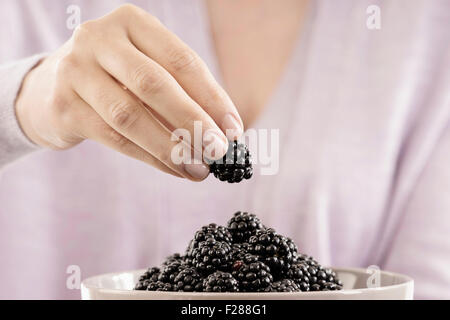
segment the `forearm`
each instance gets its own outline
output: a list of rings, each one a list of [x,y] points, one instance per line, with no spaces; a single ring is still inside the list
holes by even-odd
[[[22,85],[23,80],[27,73],[40,61],[44,54],[41,54],[18,61],[2,65],[0,65],[0,151],[0,168],[9,163],[39,148],[25,136],[17,120],[15,109],[15,102]]]

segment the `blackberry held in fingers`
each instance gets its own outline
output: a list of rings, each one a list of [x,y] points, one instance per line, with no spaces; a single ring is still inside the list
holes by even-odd
[[[215,161],[208,161],[210,166],[210,172],[214,174],[215,177],[222,181],[226,181],[230,183],[236,183],[240,182],[245,179],[250,179],[253,174],[252,162],[248,147],[244,144],[234,141],[235,142],[230,142],[229,147],[227,152],[223,158]]]

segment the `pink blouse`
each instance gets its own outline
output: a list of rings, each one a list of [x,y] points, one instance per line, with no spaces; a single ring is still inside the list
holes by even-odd
[[[101,273],[140,268],[158,264],[168,254],[184,250],[196,229],[210,222],[225,223],[236,210],[250,211],[260,216],[264,223],[293,238],[299,245],[300,251],[310,254],[326,265],[361,267],[372,265],[412,276],[416,282],[416,298],[450,298],[450,1],[385,1],[374,0],[312,1],[308,21],[281,81],[254,128],[280,130],[279,172],[275,175],[262,175],[258,164],[253,179],[236,185],[222,183],[211,177],[200,184],[177,179],[90,141],[64,152],[37,149],[22,133],[15,118],[14,101],[24,75],[39,58],[20,59],[55,49],[70,37],[72,31],[66,27],[68,5],[80,6],[83,21],[104,15],[125,1],[97,0],[2,0],[0,4],[0,211],[0,298],[79,298],[80,292],[66,287],[67,267],[79,265],[83,278]],[[220,77],[203,0],[132,1],[155,15],[202,56],[215,75]],[[377,4],[381,10],[381,30],[371,30],[366,27],[367,6]]]

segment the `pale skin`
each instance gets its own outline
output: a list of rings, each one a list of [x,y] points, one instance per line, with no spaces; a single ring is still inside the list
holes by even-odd
[[[16,103],[16,112],[23,131],[37,145],[57,150],[63,150],[73,147],[87,139],[91,139],[172,175],[196,181],[204,180],[210,173],[206,164],[175,164],[171,159],[171,150],[179,142],[171,136],[174,129],[187,129],[194,137],[194,121],[201,121],[204,132],[201,150],[191,141],[189,147],[193,154],[200,154],[204,148],[213,146],[215,151],[210,157],[216,160],[225,154],[229,140],[241,136],[245,125],[250,125],[262,111],[266,101],[273,90],[288,60],[301,25],[306,1],[288,0],[281,6],[274,1],[243,0],[237,9],[237,1],[207,1],[218,59],[228,94],[216,81],[200,57],[149,13],[132,5],[124,5],[105,17],[82,24],[62,47],[46,58],[26,76]],[[277,50],[268,50],[267,41],[275,41]],[[265,23],[254,23],[263,18]]]

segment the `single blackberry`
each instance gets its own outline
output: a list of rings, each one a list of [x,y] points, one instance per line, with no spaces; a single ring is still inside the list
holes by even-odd
[[[193,268],[186,268],[178,273],[174,280],[174,291],[193,292],[203,292],[203,279],[199,273]]]
[[[175,253],[175,254],[168,256],[164,262],[163,262],[162,266],[166,266],[172,263],[173,262],[178,262],[176,261],[182,262],[184,258],[183,256],[178,253]]]
[[[211,237],[215,239],[215,240],[222,241],[230,243],[232,242],[232,236],[228,229],[226,227],[218,225],[214,223],[212,223],[207,226],[202,227],[201,230],[197,231],[195,235],[194,240],[199,241],[203,241]]]
[[[157,281],[157,278],[160,273],[160,268],[156,267],[151,267],[153,268],[149,268],[144,274],[140,276],[139,281],[149,280],[154,282]]]
[[[297,253],[296,258],[296,262],[307,264],[309,266],[315,267],[320,266],[318,262],[311,256],[305,254],[301,254]]]
[[[249,242],[252,247],[252,253],[259,256],[260,260],[267,264],[273,272],[275,279],[279,279],[282,278],[296,260],[297,252],[297,248],[291,239],[276,233],[274,229],[267,229],[263,230],[258,230],[254,236],[250,237]]]
[[[237,280],[229,273],[220,271],[216,271],[216,272],[210,275],[204,280],[203,285],[205,292],[239,292],[239,285]]]
[[[210,165],[210,172],[214,174],[215,177],[222,181],[227,181],[230,183],[236,183],[240,182],[244,179],[249,179],[252,177],[253,173],[251,156],[249,152],[248,147],[244,144],[234,141],[235,142],[230,142],[229,147],[227,152],[222,159],[214,161],[208,161]]]
[[[341,280],[338,279],[336,272],[329,268],[323,268],[322,266],[318,265],[316,268],[317,272],[310,279],[310,283],[313,284],[317,284],[320,286],[320,290],[328,289],[329,290],[340,290],[343,288]],[[310,266],[309,269],[311,269],[310,272],[313,268],[315,268]]]
[[[287,272],[287,276],[295,281],[301,287],[302,291],[321,291],[325,289],[332,290],[338,290],[342,289],[342,282],[337,278],[337,274],[332,269],[324,267],[317,263],[317,261],[310,256],[302,255],[291,267]]]
[[[303,289],[302,291],[309,291],[309,288],[311,279],[311,275],[308,270],[308,266],[305,263],[297,262],[290,267],[286,273],[286,277],[294,281],[299,287]]]
[[[294,281],[290,279],[284,279],[273,283],[268,287],[267,287],[265,291],[268,292],[297,292],[301,291],[299,285]]]
[[[204,226],[199,230],[195,233],[194,238],[190,243],[186,253],[188,257],[192,256],[192,251],[200,245],[198,244],[210,238],[213,238],[214,240],[226,242],[230,244],[232,243],[232,236],[226,227],[222,226],[218,226],[217,224],[211,223],[210,225]]]
[[[150,268],[142,275],[140,277],[135,287],[135,290],[147,290],[148,286],[152,283],[157,282],[160,273],[160,269],[155,267],[154,268]]]
[[[237,211],[233,216],[227,223],[228,229],[232,236],[234,242],[237,243],[247,242],[251,236],[252,236],[259,230],[263,230],[264,228],[260,220],[256,215],[245,212]]]
[[[193,249],[192,254],[192,264],[201,274],[208,275],[216,271],[225,270],[229,269],[231,262],[231,247],[229,243],[222,241],[217,241],[213,238],[208,238],[207,240],[200,242],[197,248]]]
[[[239,290],[243,292],[262,292],[273,283],[273,278],[270,272],[270,268],[262,262],[258,261],[252,263],[246,264],[242,264],[238,267],[232,273],[233,277],[238,281],[239,285]]]
[[[158,277],[158,281],[160,281],[164,283],[168,283],[173,284],[176,277],[180,272],[189,267],[189,266],[184,263],[181,261],[173,261],[164,267]]]

